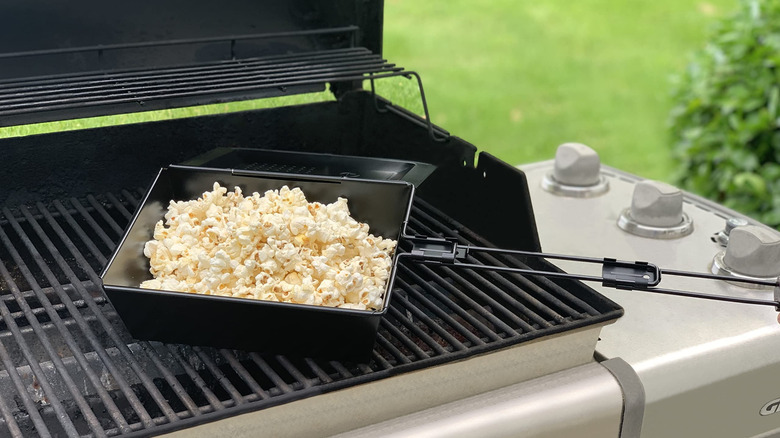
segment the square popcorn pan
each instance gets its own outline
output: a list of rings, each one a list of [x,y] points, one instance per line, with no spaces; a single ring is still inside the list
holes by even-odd
[[[212,189],[215,181],[229,190],[238,185],[245,195],[279,189],[283,186],[300,187],[309,202],[333,203],[341,196],[348,200],[351,217],[369,225],[371,234],[399,240],[408,217],[415,187],[407,182],[307,176],[170,165],[160,170],[101,276],[106,294],[132,336],[138,339],[300,355],[363,361],[370,358],[380,320],[387,310],[393,286],[398,250],[393,257],[392,270],[386,284],[382,308],[374,311],[298,304],[140,288],[141,282],[151,279],[148,258],[143,255],[144,244],[152,239],[155,224],[163,218],[170,201],[196,199]]]

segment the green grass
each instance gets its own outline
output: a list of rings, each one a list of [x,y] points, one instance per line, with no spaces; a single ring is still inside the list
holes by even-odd
[[[585,142],[600,152],[604,163],[650,178],[668,179],[673,168],[666,122],[670,107],[670,76],[683,70],[690,52],[703,45],[711,22],[737,8],[734,0],[657,0],[644,2],[629,0],[496,0],[480,2],[463,0],[436,1],[386,0],[384,57],[422,75],[434,123],[513,164],[552,158],[556,145],[568,141]],[[0,138],[35,133],[249,109],[330,98],[324,93],[307,96],[215,105],[0,129]],[[421,107],[413,82],[402,79],[387,79],[379,83],[379,93],[395,102],[421,113]]]
[[[613,0],[498,0],[479,2],[464,0],[439,1],[387,0],[384,53],[386,57],[422,74],[433,121],[459,136],[513,164],[552,158],[556,145],[572,140],[588,144],[599,152],[604,163],[650,178],[667,179],[673,167],[666,122],[670,108],[670,75],[684,70],[690,52],[703,45],[711,22],[736,9],[736,0],[665,0],[643,1]]]
[[[4,138],[63,131],[91,128],[121,124],[139,123],[149,121],[173,119],[223,113],[274,107],[284,105],[290,105],[323,101],[334,99],[332,94],[324,92],[301,95],[296,95],[227,103],[212,104],[193,107],[181,108],[97,117],[50,122],[28,125],[0,128],[0,138]]]

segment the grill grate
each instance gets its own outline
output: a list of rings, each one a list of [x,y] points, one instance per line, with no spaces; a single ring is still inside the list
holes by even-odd
[[[6,80],[0,82],[0,115],[7,124],[13,124],[13,118],[32,113],[82,110],[87,111],[98,106],[114,105],[126,110],[137,111],[156,109],[156,103],[169,105],[172,100],[184,99],[191,104],[204,103],[203,98],[237,92],[245,96],[291,93],[297,87],[302,91],[318,91],[326,82],[351,81],[397,75],[403,69],[364,48],[347,48],[256,58],[237,59],[204,64],[147,70],[134,70]]]
[[[98,274],[120,238],[144,192],[138,189],[117,193],[2,210],[0,218],[0,401],[0,435],[23,436],[55,436],[148,434],[270,406],[523,342],[537,337],[611,318],[569,291],[567,280],[551,280],[488,272],[456,271],[449,267],[412,264],[400,266],[392,307],[381,323],[372,362],[360,364],[137,341],[130,338],[100,288]],[[423,201],[415,201],[408,230],[414,233],[452,237],[466,244],[486,244],[480,238]],[[518,259],[482,255],[468,262],[524,266]]]

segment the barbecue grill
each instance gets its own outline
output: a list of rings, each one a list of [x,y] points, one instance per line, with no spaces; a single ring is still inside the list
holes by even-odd
[[[764,385],[777,365],[778,332],[772,310],[630,292],[595,290],[571,279],[405,262],[399,264],[390,306],[381,321],[370,360],[356,362],[271,351],[248,351],[133,339],[104,293],[100,276],[159,169],[174,164],[359,178],[411,180],[418,186],[406,230],[413,235],[439,236],[462,245],[541,251],[540,241],[556,252],[678,262],[669,249],[698,254],[679,262],[685,270],[703,271],[718,245],[708,238],[732,212],[686,195],[687,205],[697,205],[694,233],[668,247],[638,236],[625,237],[608,212],[624,206],[637,179],[614,170],[601,171],[610,184],[605,195],[575,199],[541,189],[551,162],[519,171],[430,122],[420,76],[381,58],[382,1],[221,2],[158,2],[153,14],[129,3],[86,1],[75,6],[37,0],[0,6],[0,126],[328,90],[338,97],[336,101],[0,140],[5,171],[0,176],[0,361],[0,434],[14,436],[144,436],[182,430],[185,434],[303,435],[411,433],[422,430],[469,434],[469,424],[486,433],[511,426],[532,436],[554,436],[574,432],[596,436],[668,436],[670,429],[686,436],[703,431],[756,435],[780,428],[780,417],[769,414],[780,389]],[[373,93],[375,81],[401,76],[417,82],[426,117],[419,117]],[[708,390],[731,395],[722,382],[742,388],[737,401],[757,417],[726,429],[732,404],[695,406]],[[550,262],[511,254],[473,253],[466,263],[494,267],[553,269]],[[753,359],[748,370],[731,365],[718,373],[705,361],[740,350]],[[768,292],[719,282],[716,292],[766,301]],[[622,241],[613,254],[594,254],[602,240]],[[664,336],[680,327],[676,342],[664,345]],[[626,302],[633,312],[625,316],[616,302]],[[679,287],[697,289],[684,278]],[[707,242],[690,240],[705,233]]]

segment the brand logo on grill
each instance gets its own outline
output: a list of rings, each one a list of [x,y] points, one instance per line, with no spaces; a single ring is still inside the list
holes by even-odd
[[[760,410],[760,415],[765,416],[769,415],[774,414],[779,411],[780,405],[780,398],[767,402]]]

